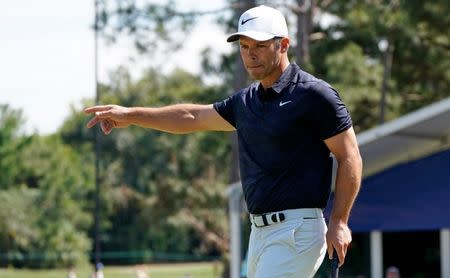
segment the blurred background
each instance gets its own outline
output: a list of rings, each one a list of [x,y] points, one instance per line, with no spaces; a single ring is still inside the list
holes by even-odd
[[[221,100],[250,83],[240,61],[237,45],[226,43],[226,34],[233,32],[240,14],[253,5],[266,4],[281,10],[287,18],[291,39],[290,60],[336,87],[350,110],[367,169],[365,173],[360,203],[355,204],[354,241],[341,277],[382,277],[384,269],[392,265],[398,267],[403,277],[450,277],[450,232],[450,208],[439,197],[447,200],[450,195],[449,155],[450,121],[450,6],[448,1],[349,0],[296,0],[274,1],[236,0],[194,1],[82,0],[17,0],[0,3],[0,160],[0,277],[64,277],[72,270],[80,277],[87,277],[102,262],[105,277],[220,277],[236,277],[236,268],[230,267],[233,231],[239,234],[239,261],[245,260],[249,223],[241,198],[239,207],[241,227],[233,230],[229,220],[229,185],[238,182],[235,135],[215,132],[178,136],[133,127],[115,131],[109,136],[99,136],[96,129],[85,129],[88,118],[81,109],[96,103],[112,103],[128,106],[160,106],[182,102],[211,103]],[[373,219],[374,208],[385,209],[393,219],[390,223],[362,223],[363,219]],[[410,211],[425,212],[434,205],[435,216],[423,223]],[[326,260],[316,277],[327,277],[330,269]],[[397,205],[399,199],[410,201],[409,206]]]

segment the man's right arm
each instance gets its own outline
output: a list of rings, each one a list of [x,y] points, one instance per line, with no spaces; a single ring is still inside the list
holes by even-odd
[[[179,134],[210,130],[223,131],[232,131],[236,129],[218,114],[212,104],[207,105],[191,104],[178,104],[158,108],[138,107],[124,107],[116,105],[103,105],[86,108],[84,111],[88,114],[94,114],[94,116],[87,124],[88,129],[99,123],[104,133],[109,134],[113,128],[122,128],[133,125]]]

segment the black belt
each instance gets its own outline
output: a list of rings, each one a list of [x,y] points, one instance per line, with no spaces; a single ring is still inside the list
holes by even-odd
[[[282,212],[275,212],[273,213],[260,214],[256,215],[252,214],[250,216],[253,224],[257,227],[263,227],[271,225],[276,223],[280,223],[284,221],[285,219],[285,214]]]
[[[260,214],[250,214],[250,219],[254,226],[259,228],[260,227],[264,227],[283,222],[284,221],[289,218],[294,218],[311,219],[315,219],[323,217],[322,210],[315,208],[307,208],[303,209],[292,209],[276,212],[272,212]]]

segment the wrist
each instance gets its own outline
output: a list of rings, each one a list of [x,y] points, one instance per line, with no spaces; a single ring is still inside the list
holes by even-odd
[[[348,225],[348,217],[332,215],[330,217],[330,226],[331,224],[336,225]]]
[[[140,114],[139,108],[135,107],[126,107],[124,112],[125,120],[130,124],[137,124],[139,121]]]
[[[152,108],[140,107],[130,107],[126,109],[126,119],[129,124],[141,126],[147,126],[152,116],[153,109]]]

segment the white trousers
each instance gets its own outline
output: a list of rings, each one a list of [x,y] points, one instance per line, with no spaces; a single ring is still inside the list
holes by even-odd
[[[252,220],[251,234],[250,234],[247,265],[247,278],[312,278],[320,266],[326,253],[326,241],[325,236],[327,229],[321,209],[296,209],[282,211],[286,218],[283,222],[263,227],[256,227]]]

